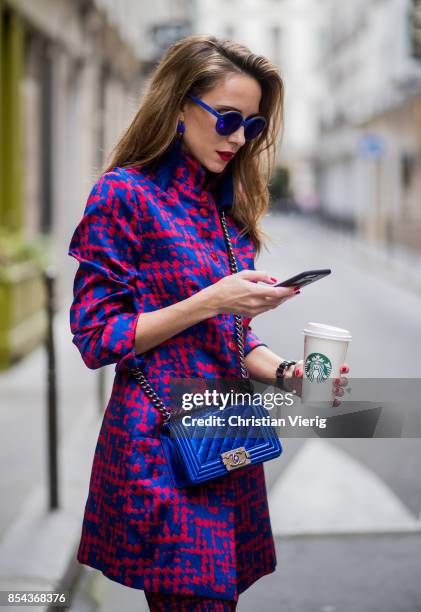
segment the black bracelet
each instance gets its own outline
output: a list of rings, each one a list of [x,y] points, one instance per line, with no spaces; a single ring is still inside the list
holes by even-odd
[[[292,365],[296,364],[297,362],[292,360],[288,361],[289,360],[285,360],[281,362],[276,371],[276,379],[282,388],[284,388],[283,384],[284,382],[284,374],[285,370],[289,368]]]

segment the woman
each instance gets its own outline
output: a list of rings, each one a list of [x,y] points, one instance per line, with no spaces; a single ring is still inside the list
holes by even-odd
[[[282,123],[283,85],[278,70],[263,57],[257,56],[244,46],[210,36],[193,36],[177,42],[168,50],[153,73],[139,111],[117,146],[111,164],[92,189],[83,217],[72,238],[69,253],[79,261],[70,316],[73,339],[89,369],[116,362],[116,376],[97,443],[77,560],[102,571],[110,579],[144,591],[151,610],[234,610],[240,593],[262,576],[275,570],[276,561],[262,464],[244,467],[212,481],[183,489],[173,487],[159,439],[161,416],[138,384],[131,370],[139,366],[158,396],[168,405],[168,382],[173,378],[200,378],[239,377],[239,363],[234,331],[234,314],[242,315],[245,335],[245,364],[252,378],[274,379],[282,358],[271,351],[248,327],[252,317],[276,307],[295,295],[294,288],[273,288],[274,278],[254,269],[254,257],[261,247],[262,233],[257,223],[268,208],[268,184],[277,136]],[[219,215],[223,211],[240,272],[231,274]],[[301,360],[285,369],[285,387],[299,390],[302,365]],[[238,116],[218,116],[234,108],[244,116],[240,126]],[[267,151],[267,176],[262,176],[262,152]],[[337,394],[342,395],[343,378],[337,384]]]

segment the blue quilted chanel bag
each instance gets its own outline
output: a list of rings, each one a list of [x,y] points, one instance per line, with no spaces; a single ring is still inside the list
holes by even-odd
[[[236,469],[240,469],[246,466],[261,463],[279,456],[282,452],[282,447],[276,431],[271,425],[268,411],[262,406],[243,402],[225,407],[222,412],[213,407],[201,408],[192,415],[196,419],[203,418],[200,425],[192,426],[183,422],[184,413],[169,411],[150,386],[140,369],[136,368],[132,371],[142,388],[163,416],[163,423],[160,436],[170,473],[176,487],[180,488],[199,484],[223,476]],[[241,376],[249,390],[252,388],[244,362],[243,326],[240,315],[235,315],[235,329],[241,369]],[[221,212],[221,221],[228,250],[231,272],[236,273],[238,269],[229,237],[223,210]],[[206,418],[212,423],[212,417],[216,418],[216,412],[224,421],[222,428],[214,425],[204,426]]]

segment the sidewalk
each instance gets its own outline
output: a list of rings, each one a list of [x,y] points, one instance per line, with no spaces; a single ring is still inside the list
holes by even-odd
[[[0,374],[1,420],[1,464],[13,466],[11,471],[3,470],[0,485],[3,507],[0,516],[0,590],[20,589],[59,590],[69,588],[81,566],[76,560],[75,555],[79,539],[93,455],[102,417],[96,404],[96,384],[98,372],[90,371],[85,367],[77,350],[72,344],[68,320],[68,305],[55,317],[55,336],[58,401],[58,462],[59,510],[48,510],[46,416],[46,360],[44,347],[40,347],[16,366]],[[48,608],[30,606],[35,610],[43,611]],[[28,609],[20,606],[13,609]]]

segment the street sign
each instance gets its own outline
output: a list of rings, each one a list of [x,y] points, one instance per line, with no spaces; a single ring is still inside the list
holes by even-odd
[[[385,144],[383,138],[376,134],[367,133],[363,135],[359,141],[358,146],[359,152],[364,156],[373,158],[378,159],[384,157],[385,153]]]

